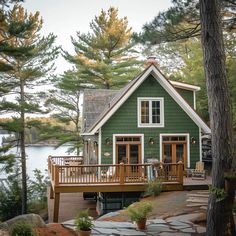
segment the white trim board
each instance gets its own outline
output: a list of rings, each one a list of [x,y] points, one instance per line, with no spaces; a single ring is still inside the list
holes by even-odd
[[[141,137],[141,162],[142,162],[141,164],[145,163],[144,162],[144,134],[113,134],[113,164],[116,164],[116,137],[120,136],[120,137],[124,136],[122,137],[128,137],[126,136],[133,137]]]
[[[173,86],[177,88],[181,88],[186,90],[195,91],[200,91],[201,89],[199,86],[188,84],[182,82],[170,80],[169,81]]]
[[[202,161],[202,137],[201,130],[199,127],[199,155],[200,159],[199,157],[200,161]]]
[[[160,161],[162,161],[162,137],[165,136],[186,136],[187,138],[187,168],[190,168],[190,134],[188,133],[161,133],[160,136],[160,149],[159,147],[160,151]]]
[[[199,128],[200,126],[204,133],[211,133],[210,129],[201,118],[194,110],[181,96],[175,89],[171,84],[154,65],[151,65],[140,77],[133,86],[131,86],[127,92],[120,99],[110,110],[104,117],[102,117],[100,121],[90,130],[89,134],[93,135],[94,134],[98,131],[98,129],[102,127],[108,120],[120,107],[131,95],[142,83],[151,73],[153,76],[160,84],[169,94],[180,106],[189,116],[196,124]]]

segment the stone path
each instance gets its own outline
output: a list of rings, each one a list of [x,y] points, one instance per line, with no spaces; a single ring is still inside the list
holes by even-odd
[[[142,231],[138,230],[135,224],[128,222],[122,222],[100,221],[94,221],[94,227],[92,231],[92,236],[151,236],[183,236],[200,235],[204,235],[206,231],[205,227],[200,226],[192,223],[190,220],[192,220],[195,218],[199,218],[199,212],[194,214],[187,214],[182,217],[180,216],[168,218],[164,220],[162,219],[156,219],[148,220],[147,225],[147,229]],[[74,221],[70,220],[71,221],[63,222],[63,226],[70,229],[75,230]]]
[[[142,231],[138,230],[135,224],[128,222],[118,222],[103,220],[110,215],[113,216],[117,216],[118,212],[109,213],[102,217],[100,217],[98,221],[94,221],[94,227],[92,231],[92,236],[156,236],[188,236],[205,235],[206,228],[192,222],[201,222],[205,220],[206,216],[205,212],[209,195],[209,191],[196,191],[193,193],[187,193],[186,206],[192,209],[192,213],[182,213],[182,214],[170,217],[151,219],[147,221],[147,226],[146,230]],[[70,220],[63,223],[64,227],[66,227],[75,230],[74,221]]]

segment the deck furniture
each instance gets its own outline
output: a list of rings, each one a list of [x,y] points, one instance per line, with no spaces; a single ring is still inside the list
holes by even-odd
[[[196,162],[196,168],[191,171],[192,179],[206,179],[206,170],[204,168],[204,162],[200,161]]]
[[[115,176],[116,169],[114,168],[116,167],[111,166],[110,165],[106,171],[104,170],[101,171],[101,177],[104,178],[111,178]]]

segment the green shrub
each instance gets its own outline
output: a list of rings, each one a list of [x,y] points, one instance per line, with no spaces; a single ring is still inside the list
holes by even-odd
[[[18,222],[12,225],[9,230],[11,236],[36,236],[36,234],[34,232],[32,225],[24,221],[20,221],[22,222]]]
[[[162,190],[162,182],[159,180],[152,180],[154,181],[149,181],[147,187],[147,193],[151,195],[156,196],[160,195],[160,194]]]
[[[90,215],[89,217],[88,209],[84,211],[81,211],[77,216],[74,223],[75,223],[76,228],[81,230],[85,230],[86,231],[91,230],[94,225],[92,221],[93,219]]]
[[[127,212],[132,221],[138,222],[139,221],[142,219],[143,219],[147,218],[148,214],[153,211],[153,204],[152,206],[151,202],[145,201],[140,201],[142,202],[138,202],[131,205],[127,208]]]

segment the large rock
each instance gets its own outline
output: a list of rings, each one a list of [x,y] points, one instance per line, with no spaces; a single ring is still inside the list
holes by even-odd
[[[2,230],[0,228],[0,236],[9,236],[9,235],[8,231]]]
[[[39,215],[35,214],[26,214],[24,215],[20,215],[13,218],[0,224],[0,229],[7,229],[12,225],[18,222],[24,221],[28,223],[32,224],[33,227],[46,227],[46,225],[42,218]]]

